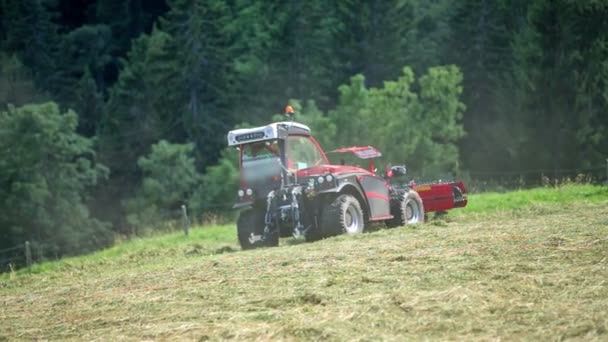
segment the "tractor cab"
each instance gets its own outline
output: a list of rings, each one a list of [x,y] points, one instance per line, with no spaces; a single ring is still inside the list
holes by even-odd
[[[233,130],[228,133],[228,145],[235,147],[239,150],[239,163],[241,179],[241,188],[238,193],[239,199],[235,207],[246,205],[253,200],[264,198],[270,190],[283,187],[292,183],[297,183],[297,177],[303,175],[302,171],[318,166],[330,163],[325,154],[315,139],[311,136],[309,126],[294,122],[278,122],[260,127]]]

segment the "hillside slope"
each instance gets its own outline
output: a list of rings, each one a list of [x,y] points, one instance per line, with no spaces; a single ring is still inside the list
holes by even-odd
[[[457,339],[462,340],[515,339],[555,339],[575,337],[591,340],[606,340],[608,333],[608,188],[591,187],[587,190],[546,190],[548,195],[529,192],[473,198],[479,201],[468,209],[451,214],[447,220],[354,236],[343,236],[309,244],[283,243],[283,247],[235,253],[235,244],[219,238],[183,244],[151,242],[157,249],[132,248],[133,252],[103,252],[96,256],[64,261],[49,269],[40,269],[38,274],[17,273],[0,278],[0,339],[101,339],[108,340],[177,339],[200,340],[214,339],[351,340]],[[484,207],[483,201],[494,196],[499,201],[513,195],[513,200],[498,208]],[[533,198],[537,199],[513,205],[514,198]],[[212,236],[223,236],[224,228],[214,228]]]

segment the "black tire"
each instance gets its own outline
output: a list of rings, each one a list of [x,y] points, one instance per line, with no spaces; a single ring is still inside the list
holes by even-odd
[[[359,202],[354,196],[347,194],[343,194],[336,197],[330,205],[326,207],[321,216],[321,225],[326,236],[329,236],[341,234],[355,234],[362,233],[365,228],[365,224],[363,211]]]
[[[322,224],[322,213],[329,208],[329,206],[333,201],[336,195],[326,194],[321,196],[317,197],[317,201],[321,201],[320,205],[322,206],[321,212],[319,216],[316,220],[311,220],[314,221],[310,228],[305,232],[305,240],[308,242],[312,242],[317,241],[329,236],[329,232],[326,231],[326,227]]]
[[[317,241],[322,239],[327,236],[323,230],[323,226],[313,226],[305,232],[305,240],[308,242],[312,242]]]
[[[412,189],[407,191],[401,191],[394,195],[391,201],[391,214],[395,217],[387,222],[387,226],[392,228],[411,224],[422,223],[425,221],[425,215],[423,203],[418,193]]]
[[[253,243],[249,240],[252,233],[255,235],[262,235],[264,230],[265,224],[264,222],[265,210],[258,208],[252,208],[241,211],[237,223],[237,231],[238,239],[242,249],[245,250],[253,249],[261,247],[276,247],[279,243],[279,236],[278,232],[275,232],[268,237],[265,241],[257,241]]]

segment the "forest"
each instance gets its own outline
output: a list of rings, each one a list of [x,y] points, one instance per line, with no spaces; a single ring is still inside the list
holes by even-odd
[[[425,179],[456,177],[467,180],[517,177],[523,185],[528,181],[584,174],[597,180],[605,175],[608,145],[608,2],[597,0],[461,0],[335,0],[266,1],[259,0],[0,0],[0,251],[30,240],[41,259],[84,253],[111,245],[117,237],[139,236],[164,227],[164,223],[177,219],[182,203],[187,205],[194,220],[201,220],[209,215],[233,215],[229,209],[239,183],[235,152],[226,148],[225,133],[236,127],[262,125],[277,119],[288,102],[296,108],[296,120],[309,125],[325,150],[350,145],[372,145],[381,149],[387,159],[406,164],[411,173]]]

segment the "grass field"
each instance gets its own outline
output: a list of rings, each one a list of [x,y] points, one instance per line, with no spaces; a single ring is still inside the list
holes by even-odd
[[[0,339],[101,340],[215,340],[219,339],[284,340],[401,340],[409,339],[454,340],[558,340],[572,338],[586,340],[608,340],[608,187],[586,186],[565,186],[558,189],[539,189],[499,194],[471,195],[468,208],[453,211],[446,218],[421,225],[378,231],[357,236],[342,236],[309,244],[283,240],[282,247],[244,252],[238,250],[233,226],[196,228],[189,237],[174,234],[126,242],[92,255],[37,265],[32,270],[0,275]]]

